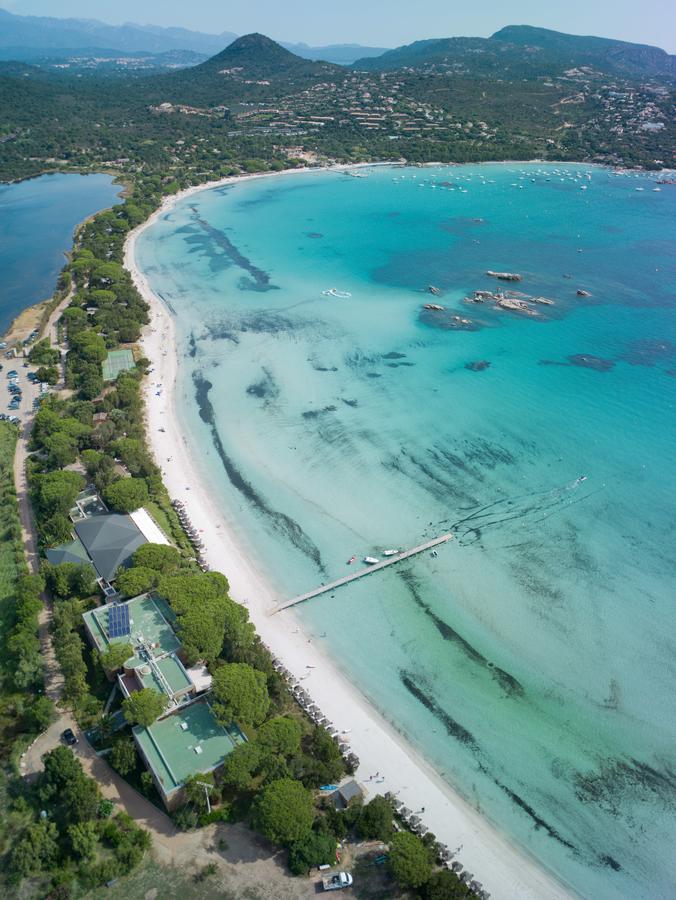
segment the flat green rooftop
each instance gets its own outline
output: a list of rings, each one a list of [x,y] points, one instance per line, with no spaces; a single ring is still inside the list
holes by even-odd
[[[125,604],[129,608],[130,634],[114,637],[110,636],[108,623],[110,606],[106,605],[91,610],[84,614],[85,623],[99,650],[104,653],[112,643],[130,643],[135,647],[142,641],[153,646],[153,655],[157,656],[176,651],[180,648],[180,642],[174,631],[175,616],[165,599],[153,593],[134,598]]]
[[[174,696],[191,688],[193,684],[180,661],[174,654],[153,661],[155,667],[148,665],[142,658],[134,657],[125,663],[125,667],[135,669],[142,684],[143,688],[152,688],[161,693],[167,694],[167,684],[170,692],[168,696]],[[156,674],[158,669],[160,674]]]
[[[178,790],[192,775],[208,772],[220,766],[228,754],[246,739],[235,725],[226,729],[218,724],[208,703],[203,700],[194,703],[176,713],[156,722],[148,728],[137,726],[133,729],[134,736],[148,765],[167,796]]]
[[[102,374],[105,381],[114,381],[120,373],[134,368],[135,364],[132,349],[126,349],[112,350],[108,352],[108,357],[102,362]]]

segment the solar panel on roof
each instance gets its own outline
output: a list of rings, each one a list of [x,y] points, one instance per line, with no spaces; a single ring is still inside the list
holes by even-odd
[[[108,630],[110,639],[130,634],[129,608],[125,605],[117,605],[109,607],[108,614]]]

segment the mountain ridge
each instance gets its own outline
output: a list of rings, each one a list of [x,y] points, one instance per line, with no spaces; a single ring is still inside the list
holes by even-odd
[[[59,51],[58,56],[69,49],[73,51],[105,49],[126,53],[165,53],[172,50],[189,50],[209,56],[216,54],[238,37],[234,32],[224,31],[219,34],[212,34],[181,28],[139,24],[128,22],[120,26],[111,26],[94,19],[62,18],[43,16],[21,16],[0,7],[0,48],[15,48],[22,57],[33,59],[40,55],[48,56],[50,51]],[[385,52],[386,48],[362,46],[358,44],[334,44],[316,47],[301,43],[278,42],[284,47],[302,58],[332,62],[347,65],[360,56],[366,58]]]
[[[351,68],[366,71],[391,71],[398,68],[440,65],[459,67],[464,65],[485,73],[502,67],[516,76],[527,73],[533,76],[558,73],[577,65],[591,65],[610,73],[641,76],[654,75],[676,78],[676,57],[657,47],[612,39],[590,36],[579,36],[531,26],[509,25],[487,38],[465,37],[435,38],[417,41],[389,51],[376,58],[364,58],[356,61]]]

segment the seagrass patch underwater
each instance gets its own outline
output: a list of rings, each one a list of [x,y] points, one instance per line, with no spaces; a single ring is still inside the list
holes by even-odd
[[[498,164],[433,168],[372,167],[355,177],[327,171],[243,182],[227,190],[201,192],[181,201],[140,236],[136,256],[153,287],[175,310],[180,344],[180,418],[201,467],[243,540],[281,595],[289,597],[349,572],[347,560],[410,547],[452,530],[454,541],[298,608],[310,639],[322,643],[354,682],[466,798],[582,895],[596,898],[669,896],[676,881],[676,721],[674,640],[676,447],[676,189],[655,189],[656,176],[561,164]],[[487,272],[520,274],[518,282],[500,279]]]

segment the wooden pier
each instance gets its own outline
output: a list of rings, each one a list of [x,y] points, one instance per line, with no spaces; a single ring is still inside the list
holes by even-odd
[[[271,615],[293,606],[334,590],[365,576],[447,542],[453,538],[453,533],[447,533],[414,548],[401,552],[378,563],[372,565],[332,582],[320,586],[313,590],[281,603],[271,610]]]

